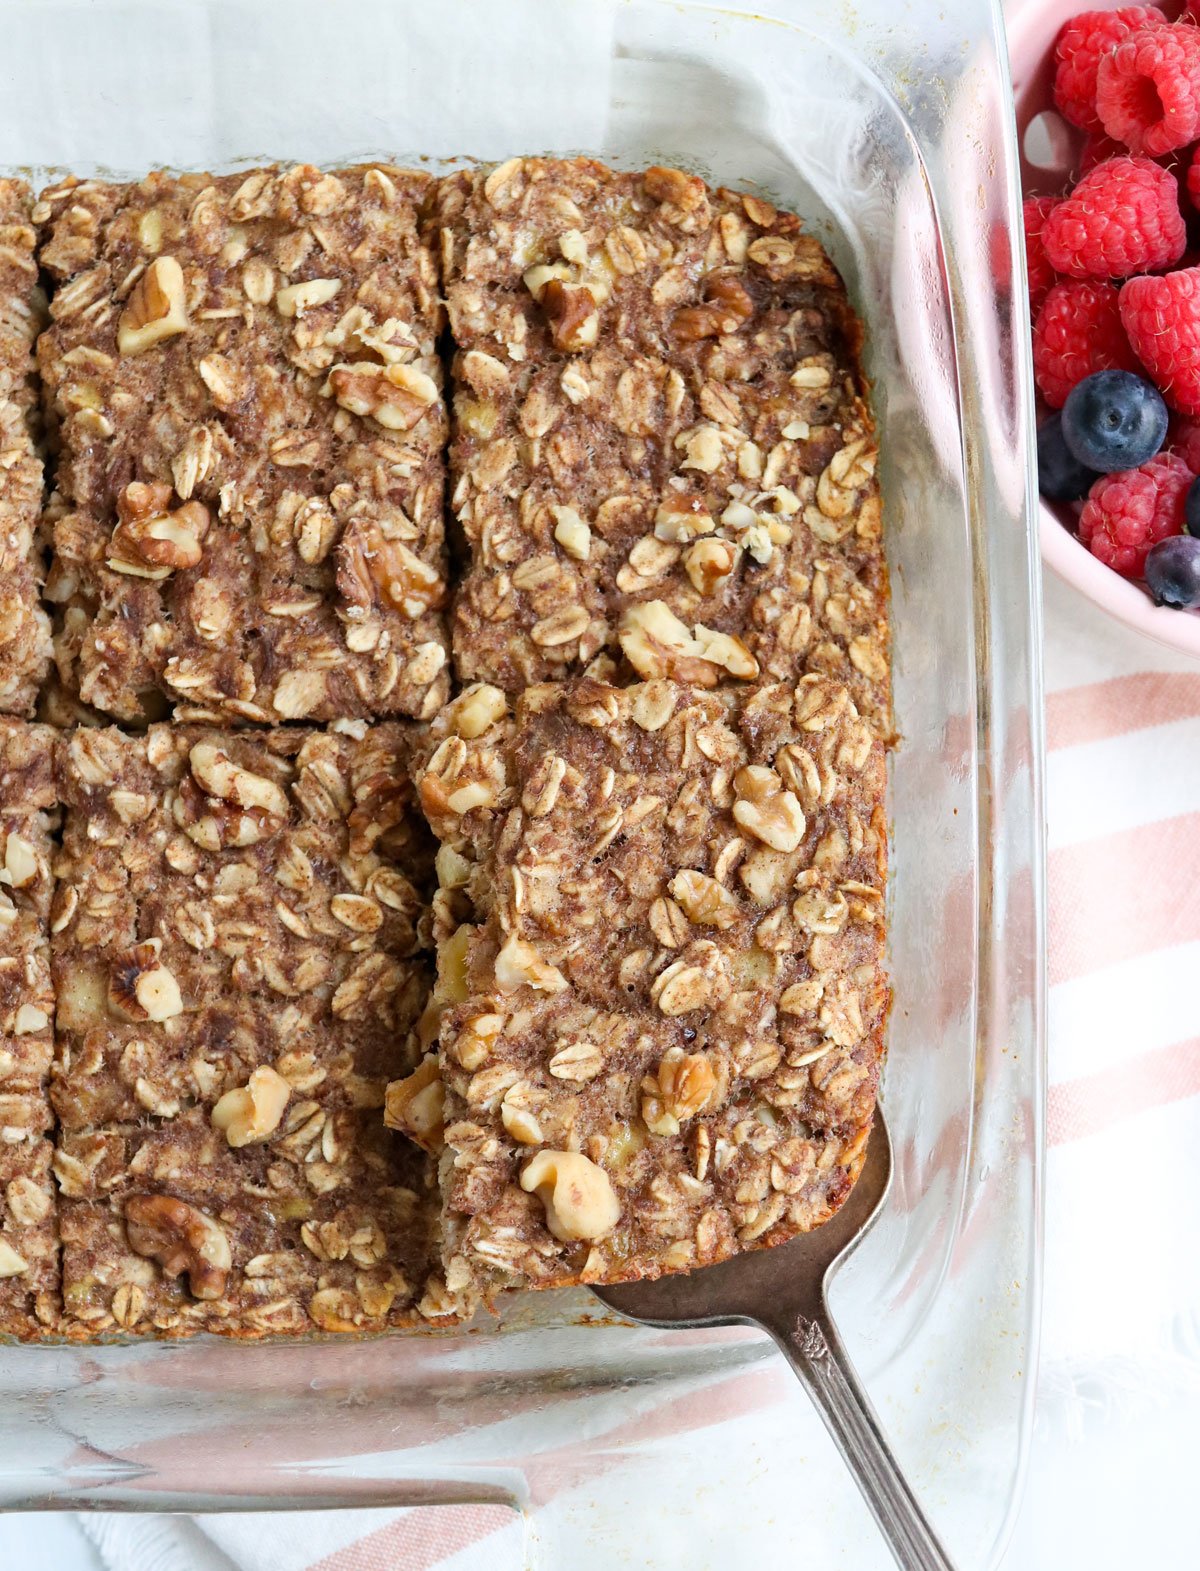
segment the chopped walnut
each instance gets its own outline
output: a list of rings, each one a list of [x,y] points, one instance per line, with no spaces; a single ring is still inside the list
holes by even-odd
[[[754,300],[735,275],[722,273],[707,276],[702,291],[706,304],[678,311],[674,319],[674,332],[681,341],[688,342],[736,332],[750,321],[754,313]]]
[[[135,1194],[129,1197],[125,1205],[126,1232],[130,1246],[136,1253],[156,1260],[167,1277],[172,1278],[187,1273],[192,1297],[203,1300],[219,1299],[224,1292],[232,1261],[228,1238],[222,1229],[205,1213],[170,1195]]]
[[[328,385],[337,403],[352,414],[373,420],[385,429],[407,432],[413,429],[438,402],[440,396],[437,385],[429,375],[415,366],[399,363],[383,366],[371,361],[335,366],[330,372]]]
[[[338,548],[338,585],[350,605],[368,609],[378,603],[388,604],[412,619],[443,604],[447,585],[437,569],[417,556],[402,540],[385,538],[375,524],[360,521],[347,530]]]
[[[166,485],[135,482],[127,486],[118,499],[117,510],[119,521],[110,539],[107,565],[115,571],[150,579],[163,579],[176,570],[196,567],[203,558],[203,542],[210,529],[211,519],[208,509],[199,501],[188,501],[172,511],[168,509],[172,489]]]
[[[750,765],[738,771],[733,782],[738,798],[733,807],[733,816],[737,824],[776,851],[789,852],[796,850],[805,836],[806,819],[799,802],[791,791],[785,790],[778,774],[773,769]]]
[[[237,807],[249,811],[257,810],[270,817],[286,818],[288,811],[288,796],[278,784],[237,765],[223,747],[216,742],[197,742],[190,748],[189,759],[192,775],[205,792]]]
[[[554,1237],[565,1241],[602,1239],[615,1227],[620,1217],[620,1206],[608,1175],[585,1156],[577,1152],[541,1151],[530,1160],[521,1173],[521,1188],[538,1195],[545,1208],[547,1227]]]
[[[139,355],[164,339],[188,331],[185,279],[179,263],[173,256],[163,255],[153,260],[135,286],[120,317],[118,327],[118,347],[122,355]]]
[[[214,1105],[211,1116],[214,1126],[223,1131],[230,1146],[236,1148],[267,1140],[279,1126],[292,1091],[291,1084],[269,1066],[262,1066],[252,1072],[246,1086],[226,1092]]]
[[[162,1023],[180,1014],[184,1006],[178,983],[173,973],[160,962],[162,939],[155,938],[135,945],[121,956],[111,971],[108,988],[108,1002],[114,1012],[126,1019]]]
[[[543,960],[534,946],[513,934],[507,941],[497,956],[494,969],[497,988],[502,992],[512,992],[524,985],[538,991],[552,993],[565,989],[568,984],[560,971]]]
[[[652,1133],[660,1136],[677,1135],[682,1123],[694,1117],[703,1110],[717,1083],[710,1062],[702,1055],[685,1053],[677,1047],[671,1049],[660,1062],[655,1073],[643,1079],[641,1109],[643,1120]]]
[[[444,1145],[444,1091],[436,1055],[429,1054],[415,1071],[404,1079],[391,1082],[386,1089],[385,1120],[387,1127],[404,1132],[419,1145],[434,1154],[439,1154]]]
[[[550,327],[551,337],[556,348],[569,353],[579,352],[595,344],[598,335],[599,321],[594,296],[586,286],[571,286],[558,279],[549,279],[541,290],[539,300]]]

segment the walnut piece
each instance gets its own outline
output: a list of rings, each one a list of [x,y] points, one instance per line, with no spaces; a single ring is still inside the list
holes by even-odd
[[[568,284],[557,278],[550,278],[540,291],[539,302],[546,316],[555,348],[568,353],[578,352],[595,344],[598,336],[599,320],[594,296],[586,286]]]
[[[739,770],[733,779],[738,798],[733,807],[733,816],[738,825],[775,850],[784,853],[796,850],[802,842],[806,829],[806,819],[798,799],[790,790],[783,789],[782,781],[775,770],[761,766],[749,765]]]
[[[387,1086],[384,1116],[387,1127],[403,1132],[426,1150],[435,1155],[439,1154],[444,1145],[444,1119],[445,1093],[436,1054],[431,1053],[426,1056],[416,1070],[404,1079],[392,1082]]]
[[[497,955],[494,968],[497,988],[502,992],[512,992],[524,984],[539,992],[556,993],[567,988],[568,984],[561,972],[544,960],[533,945],[512,934]]]
[[[130,295],[118,322],[118,348],[122,355],[138,355],[164,339],[187,331],[186,288],[181,266],[173,256],[165,255],[157,258],[150,264]]]
[[[273,817],[286,818],[288,811],[288,798],[279,785],[236,764],[225,750],[215,743],[201,742],[193,745],[188,756],[193,777],[206,793],[246,810],[257,809]]]
[[[202,1300],[218,1299],[223,1295],[232,1261],[228,1239],[216,1222],[199,1210],[172,1196],[136,1194],[130,1196],[125,1205],[126,1231],[130,1247],[138,1254],[156,1260],[167,1277],[174,1278],[186,1272],[192,1297]]]
[[[198,501],[189,501],[172,511],[168,509],[173,489],[164,483],[133,482],[124,489],[117,501],[118,522],[110,540],[107,567],[130,576],[162,581],[175,570],[196,567],[203,558],[202,543],[210,529],[211,519],[208,509]]]
[[[211,1117],[213,1125],[224,1132],[229,1146],[236,1148],[268,1139],[280,1123],[292,1090],[291,1085],[270,1066],[263,1066],[253,1071],[246,1086],[228,1091],[218,1099],[212,1110]]]
[[[678,1134],[681,1123],[693,1117],[703,1110],[716,1085],[716,1077],[707,1058],[698,1054],[685,1054],[681,1048],[673,1047],[661,1060],[655,1073],[646,1077],[642,1083],[641,1111],[643,1120],[652,1133],[663,1136]]]
[[[709,274],[701,291],[706,304],[681,310],[675,316],[673,326],[676,337],[683,342],[694,342],[704,338],[735,333],[754,316],[754,303],[744,285],[732,274]]]
[[[494,724],[504,718],[508,711],[507,700],[502,690],[487,683],[476,683],[467,687],[443,708],[443,712],[453,734],[465,740],[477,739]]]
[[[161,939],[155,938],[138,943],[116,959],[110,973],[108,988],[109,1007],[117,1014],[129,1020],[161,1023],[183,1012],[183,1003],[178,983],[173,973],[160,963]]]
[[[339,406],[360,417],[371,418],[386,430],[411,431],[439,401],[439,390],[432,378],[415,366],[403,363],[395,363],[385,366],[372,362],[355,362],[334,367],[329,374],[328,386]]]
[[[4,852],[3,867],[0,871],[0,884],[17,889],[26,887],[37,879],[41,867],[34,848],[31,843],[14,830],[7,835]]]
[[[545,1209],[547,1228],[560,1241],[597,1240],[612,1231],[620,1217],[620,1205],[607,1173],[581,1153],[560,1151],[541,1151],[532,1158],[521,1173],[520,1184],[525,1191],[537,1194]]]
[[[446,585],[436,568],[422,560],[402,540],[386,538],[375,522],[359,520],[349,527],[338,546],[338,587],[349,604],[368,610],[378,602],[391,606],[413,619],[441,606],[445,598]]]
[[[4,1239],[0,1237],[0,1280],[20,1275],[28,1271],[28,1265],[24,1258]]]
[[[707,688],[717,685],[721,669],[742,680],[758,676],[759,666],[747,648],[737,637],[712,630],[699,623],[691,634],[684,623],[659,599],[630,606],[622,616],[618,636],[622,650],[640,675],[649,679],[669,678]]]

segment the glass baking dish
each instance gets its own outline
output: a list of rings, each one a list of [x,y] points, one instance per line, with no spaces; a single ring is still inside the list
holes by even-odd
[[[964,1569],[995,1564],[1015,1502],[1030,1416],[1038,1315],[1042,1125],[1042,845],[1037,557],[1031,532],[1029,372],[1013,325],[1024,316],[1007,70],[997,7],[984,0],[797,0],[774,20],[737,7],[645,0],[340,0],[221,0],[170,7],[147,0],[7,0],[0,105],[6,171],[140,174],[150,165],[225,169],[272,158],[339,162],[385,154],[442,168],[457,159],[585,150],[625,167],[667,161],[761,191],[804,215],[828,245],[865,320],[880,425],[894,603],[896,708],[903,740],[890,773],[894,847],[890,955],[896,994],[884,1095],[898,1156],[885,1216],[837,1283],[832,1306],[902,1459]],[[177,1345],[0,1347],[0,1507],[184,1510],[493,1501],[527,1512],[530,1558],[543,1565],[748,1563],[754,1549],[802,1542],[840,1564],[883,1565],[883,1552],[816,1418],[764,1339],[744,1332],[668,1335],[612,1323],[585,1294],[518,1301],[498,1331],[286,1346]]]

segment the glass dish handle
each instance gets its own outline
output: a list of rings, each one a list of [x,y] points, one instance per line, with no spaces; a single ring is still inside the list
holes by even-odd
[[[772,1334],[812,1398],[902,1571],[955,1571],[952,1560],[935,1533],[900,1468],[823,1302],[813,1317],[801,1313],[786,1332],[772,1327]]]

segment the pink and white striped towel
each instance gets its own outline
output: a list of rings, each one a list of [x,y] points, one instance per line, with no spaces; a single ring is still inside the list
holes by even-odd
[[[1046,585],[1050,936],[1050,1088],[1045,1324],[1034,1452],[1025,1501],[1004,1571],[1059,1571],[1062,1566],[1118,1567],[1133,1553],[1171,1568],[1189,1563],[1200,1368],[1200,910],[1200,670],[1114,625],[1059,583]],[[516,1571],[529,1555],[526,1523],[500,1507],[142,1519],[94,1516],[57,1526],[88,1537],[70,1571],[94,1555],[110,1571]],[[708,1428],[664,1439],[657,1465],[664,1480],[698,1454],[722,1457],[724,1479],[740,1481],[743,1508],[731,1524],[695,1496],[666,1513],[656,1490],[616,1465],[601,1479],[575,1479],[542,1508],[555,1516],[555,1539],[572,1545],[572,1571],[608,1571],[609,1566],[750,1566],[780,1547],[771,1535],[770,1500],[783,1484],[762,1437],[787,1420],[786,1381],[760,1373],[742,1377],[738,1401],[691,1421]],[[823,1523],[816,1516],[805,1542],[810,1560],[819,1551]],[[835,1510],[857,1510],[850,1486]]]

